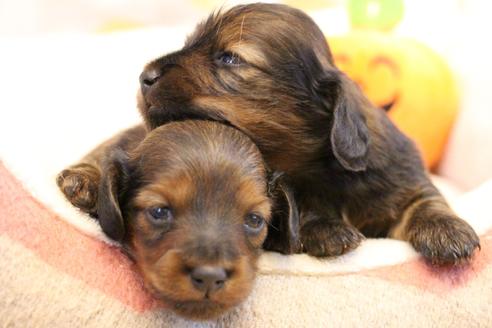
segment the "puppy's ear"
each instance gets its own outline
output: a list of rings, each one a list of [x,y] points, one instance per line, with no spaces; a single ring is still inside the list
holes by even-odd
[[[121,210],[119,201],[122,191],[122,186],[124,186],[128,175],[127,164],[127,155],[122,149],[116,149],[111,152],[107,160],[103,165],[102,170],[102,176],[98,194],[97,209],[98,219],[102,229],[107,236],[116,241],[121,242],[125,234],[125,226]]]
[[[338,162],[346,169],[352,171],[361,171],[366,169],[369,138],[369,134],[362,108],[368,105],[366,100],[362,93],[355,84],[340,71],[334,69],[325,71],[315,87],[315,91],[322,102],[326,109],[332,111],[332,124],[330,138],[332,150]]]
[[[299,253],[301,249],[299,234],[300,229],[299,212],[293,193],[282,173],[274,172],[269,179],[268,192],[274,203],[271,223],[268,228],[268,234],[264,244],[264,249],[279,252],[285,254]]]

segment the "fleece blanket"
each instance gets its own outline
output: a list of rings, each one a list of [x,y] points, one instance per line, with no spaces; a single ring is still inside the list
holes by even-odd
[[[222,318],[212,322],[196,323],[179,318],[146,292],[130,261],[102,233],[96,222],[79,212],[64,200],[55,185],[55,175],[62,168],[75,161],[97,144],[117,131],[139,122],[134,99],[138,73],[145,62],[158,53],[139,53],[139,47],[149,44],[149,32],[116,37],[61,37],[40,40],[4,41],[3,59],[0,63],[0,89],[7,90],[0,98],[0,309],[0,326],[75,327],[143,326],[150,327],[170,326],[175,327],[255,327],[400,326],[410,327],[466,325],[472,327],[492,327],[492,223],[490,199],[492,192],[492,180],[466,194],[442,181],[437,181],[457,212],[473,226],[481,237],[481,248],[469,266],[458,268],[437,268],[426,265],[407,243],[387,239],[367,240],[356,250],[340,258],[321,260],[304,255],[284,256],[274,253],[264,253],[260,260],[258,278],[254,289],[247,301]],[[166,40],[171,44],[176,37],[176,31],[160,31],[150,37]],[[20,74],[19,67],[30,74],[27,84],[25,74]]]
[[[40,327],[132,327],[352,327],[360,326],[377,327],[425,327],[429,326],[450,327],[490,327],[492,323],[492,233],[481,234],[482,247],[470,266],[459,268],[437,268],[428,266],[405,245],[395,241],[368,240],[355,252],[334,260],[315,260],[304,255],[284,256],[272,253],[263,255],[260,265],[260,272],[254,289],[247,301],[222,318],[212,322],[197,323],[178,318],[146,292],[139,277],[133,270],[133,265],[116,247],[81,232],[35,198],[21,184],[4,166],[0,165],[0,266],[0,326],[13,327],[35,326]],[[390,258],[395,264],[381,266],[382,258]],[[492,190],[492,183],[486,186],[488,195]]]

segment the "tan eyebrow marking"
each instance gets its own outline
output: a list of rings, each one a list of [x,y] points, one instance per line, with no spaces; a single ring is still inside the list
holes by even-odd
[[[229,47],[228,50],[239,55],[247,61],[253,63],[257,65],[267,65],[267,61],[262,51],[253,44],[247,42],[243,43],[237,43]]]

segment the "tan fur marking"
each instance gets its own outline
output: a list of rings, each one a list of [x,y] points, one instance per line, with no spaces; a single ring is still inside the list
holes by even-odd
[[[423,204],[431,202],[438,202],[442,201],[442,197],[428,197],[430,198],[421,199],[415,202],[411,205],[405,210],[399,223],[392,228],[388,234],[389,237],[401,240],[408,240],[407,235],[407,229],[409,222],[412,219],[414,211]]]
[[[253,44],[247,42],[241,42],[231,45],[228,49],[232,52],[237,54],[241,57],[247,62],[259,66],[264,66],[268,65],[267,59],[261,50],[259,49]]]
[[[148,208],[154,206],[169,206],[177,210],[185,208],[189,202],[195,191],[195,186],[192,180],[192,177],[185,173],[181,174],[181,175],[172,177],[172,178],[164,176],[155,180],[159,182],[149,185],[139,192],[135,200],[135,203],[138,208]]]

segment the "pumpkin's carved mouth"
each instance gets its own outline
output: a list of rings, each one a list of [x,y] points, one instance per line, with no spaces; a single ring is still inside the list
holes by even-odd
[[[395,95],[391,101],[386,103],[379,106],[381,108],[386,112],[389,112],[393,107],[396,103],[398,99],[398,96]]]

